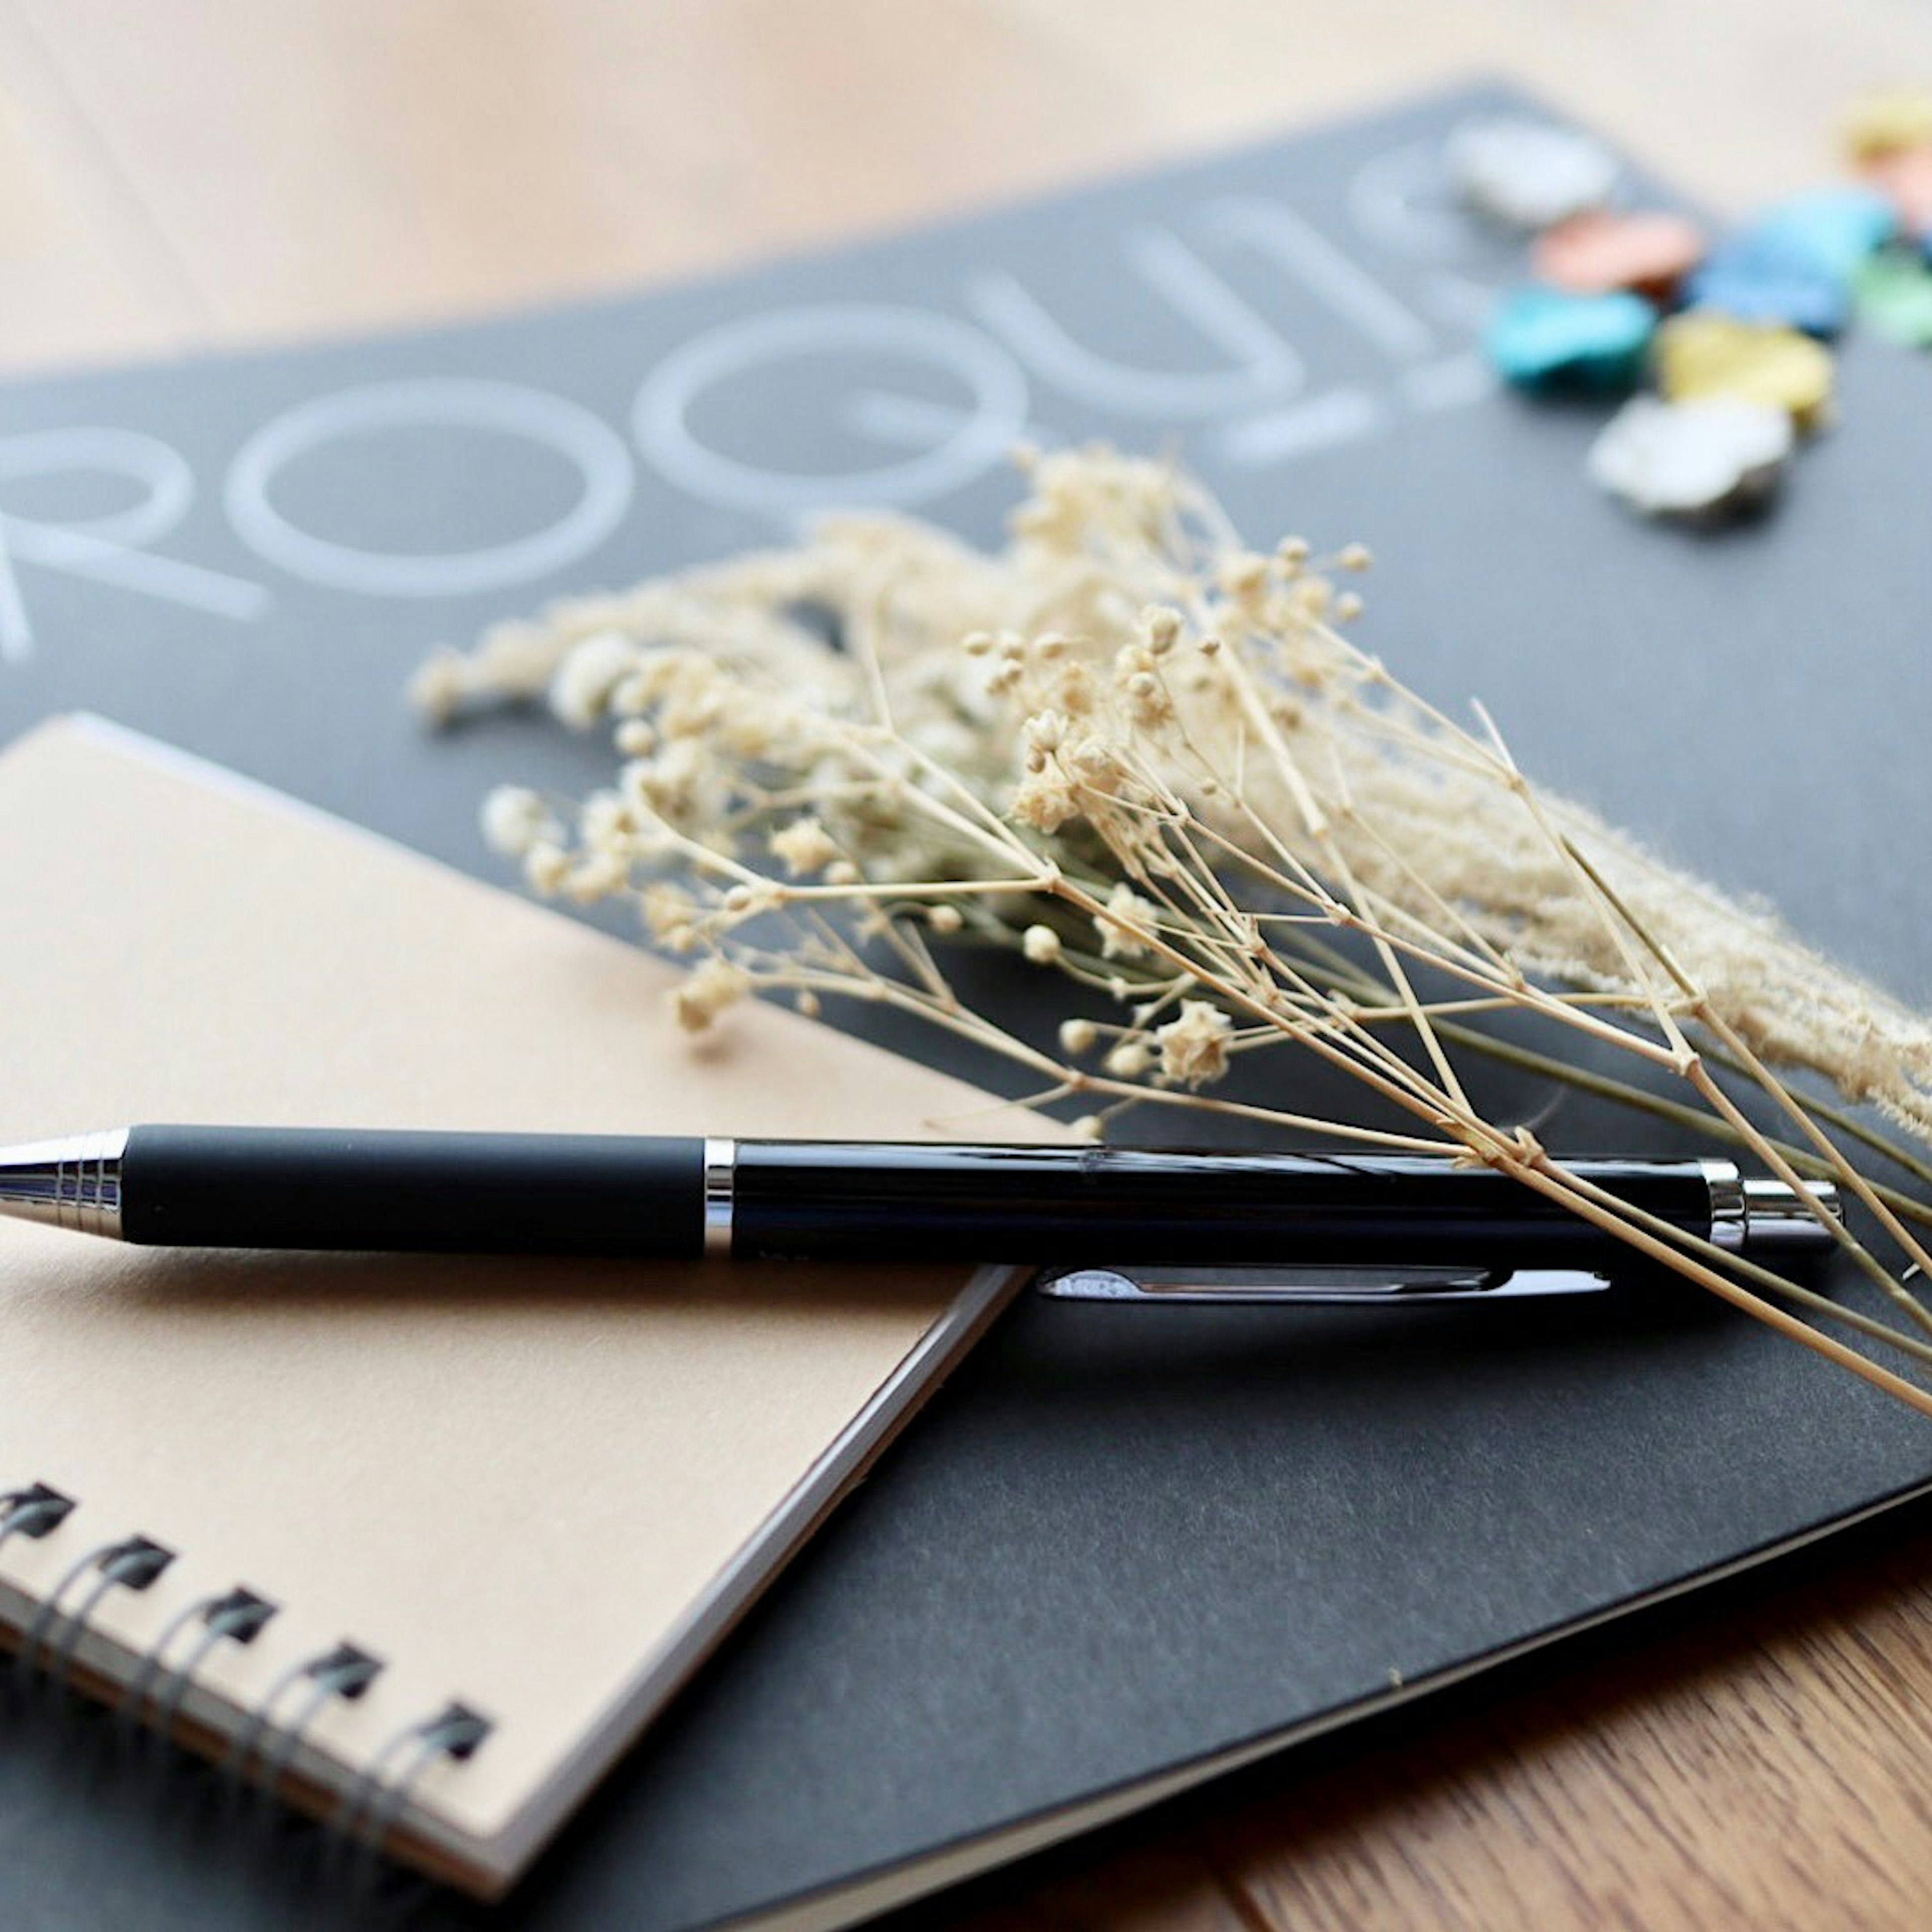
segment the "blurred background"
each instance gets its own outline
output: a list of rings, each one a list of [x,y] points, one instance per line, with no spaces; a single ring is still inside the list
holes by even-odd
[[[0,364],[16,368],[310,335],[634,285],[867,232],[1287,128],[1484,71],[1521,80],[1724,213],[1828,177],[1843,108],[1862,89],[1932,75],[1932,12],[1916,0],[1461,0],[1455,6],[1256,0],[0,0]]]

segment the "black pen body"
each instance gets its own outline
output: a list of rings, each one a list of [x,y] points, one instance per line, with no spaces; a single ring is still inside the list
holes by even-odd
[[[1628,1249],[1568,1209],[1505,1175],[1424,1156],[1310,1155],[946,1144],[894,1146],[886,1161],[874,1150],[829,1143],[740,1143],[732,1196],[733,1252],[761,1258],[890,1258],[956,1256],[1052,1266],[1130,1260],[1137,1263],[1310,1265],[1352,1263],[1584,1267]],[[1713,1194],[1700,1164],[1619,1160],[1570,1164],[1623,1201],[1700,1237],[1712,1232]]]
[[[1079,1265],[1114,1258],[1159,1263],[1590,1265],[1622,1250],[1612,1238],[1516,1180],[1421,1156],[1219,1153],[1046,1147],[143,1126],[129,1130],[120,1166],[119,1231],[128,1240],[179,1246],[866,1261],[935,1260]],[[1616,1160],[1570,1163],[1620,1199],[1696,1236],[1713,1233],[1714,1163]]]

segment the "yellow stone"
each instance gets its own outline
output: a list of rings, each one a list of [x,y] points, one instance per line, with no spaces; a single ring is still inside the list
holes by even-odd
[[[1857,102],[1846,118],[1844,130],[1846,145],[1851,158],[1860,164],[1880,160],[1932,141],[1932,92],[1914,89],[1874,93]]]
[[[1716,310],[1692,310],[1670,318],[1658,330],[1654,350],[1659,388],[1672,402],[1726,397],[1778,406],[1788,411],[1798,429],[1810,431],[1822,426],[1828,414],[1834,389],[1834,363],[1830,352],[1814,339],[1789,327],[1740,321]]]

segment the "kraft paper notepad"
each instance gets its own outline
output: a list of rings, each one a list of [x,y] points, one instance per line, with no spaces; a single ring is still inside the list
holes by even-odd
[[[88,1688],[139,1706],[325,1817],[388,1827],[404,1856],[484,1894],[502,1889],[655,1713],[1002,1300],[1001,1273],[165,1253],[18,1223],[0,1234],[0,1488],[44,1490],[73,1507],[49,1533],[0,1543],[0,1627]],[[0,1142],[146,1119],[570,1131],[916,1136],[984,1099],[939,1076],[768,1006],[746,1010],[700,1066],[658,1011],[672,970],[640,952],[115,728],[82,718],[46,726],[0,758],[0,874],[7,880],[6,945],[0,956]],[[134,1538],[166,1564],[141,1588],[112,1557]],[[246,1642],[218,1613],[241,1603],[266,1618]]]

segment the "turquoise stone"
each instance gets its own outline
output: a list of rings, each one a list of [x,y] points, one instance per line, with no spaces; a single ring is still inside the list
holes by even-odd
[[[1508,295],[1490,322],[1484,340],[1486,353],[1498,375],[1514,386],[1533,389],[1568,388],[1615,392],[1633,388],[1640,380],[1658,317],[1651,304],[1633,293],[1575,294],[1534,284]]]

